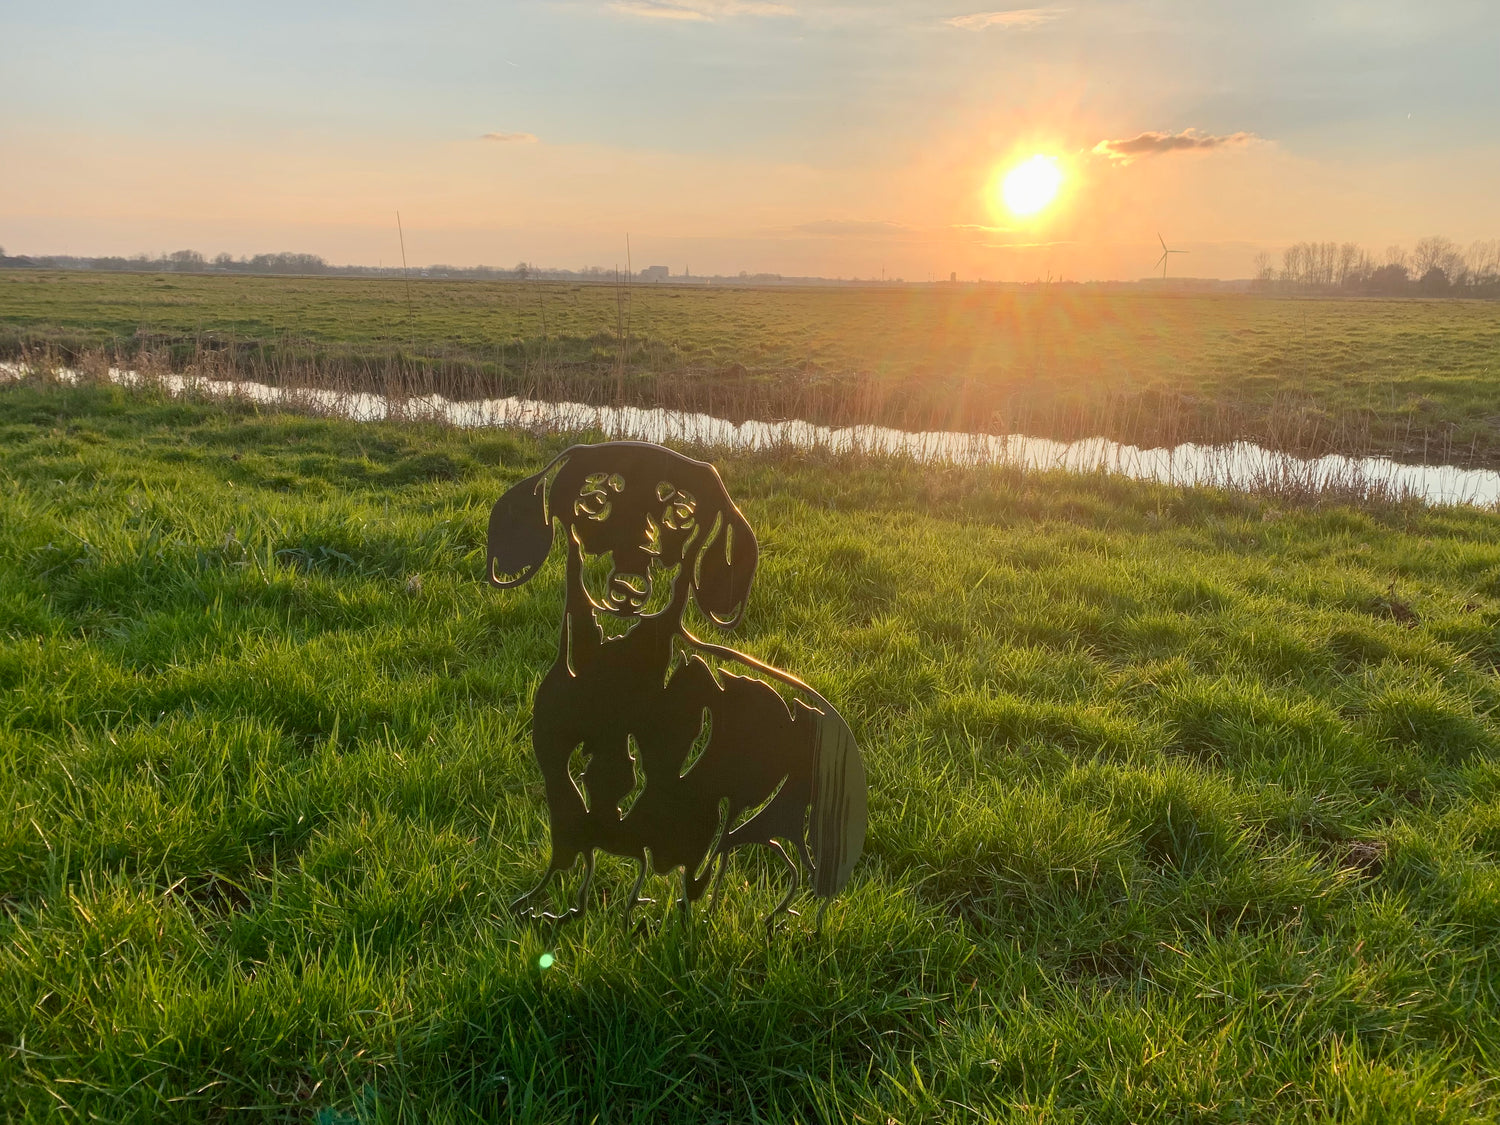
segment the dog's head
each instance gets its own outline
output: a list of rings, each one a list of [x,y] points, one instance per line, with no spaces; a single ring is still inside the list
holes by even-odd
[[[637,617],[651,600],[653,586],[671,572],[674,592],[684,581],[702,611],[723,628],[732,628],[743,614],[758,556],[757,543],[747,521],[730,499],[715,467],[659,446],[629,441],[571,447],[539,473],[511,487],[492,508],[488,536],[488,581],[504,589],[526,582],[547,559],[553,539],[553,520],[558,520],[586,558],[608,556],[610,570],[600,592],[588,592],[597,609],[623,617]]]

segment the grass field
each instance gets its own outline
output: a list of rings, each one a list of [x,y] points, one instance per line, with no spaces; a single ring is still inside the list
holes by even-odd
[[[171,400],[107,387],[27,383],[0,389],[0,800],[0,1082],[5,1120],[574,1121],[1472,1121],[1500,1116],[1500,520],[1470,509],[1343,508],[1084,478],[763,456],[722,461],[724,477],[761,535],[761,573],[738,644],[805,676],[850,719],[870,766],[871,826],[866,857],[818,936],[806,915],[768,944],[758,921],[779,890],[766,868],[738,860],[727,910],[683,927],[663,905],[647,933],[626,935],[616,915],[629,870],[603,868],[608,907],[560,933],[515,922],[505,907],[545,862],[545,812],[527,733],[531,689],[552,658],[562,579],[556,561],[527,587],[501,594],[480,582],[488,504],[553,447],[510,434],[373,426]]]
[[[953,287],[778,289],[417,281],[401,281],[0,271],[0,355],[49,346],[69,356],[104,347],[129,360],[144,351],[176,366],[205,361],[262,379],[368,385],[388,382],[471,395],[518,393],[706,409],[724,415],[883,422],[904,427],[1024,432],[1051,437],[1107,436],[1144,444],[1246,438],[1296,452],[1388,453],[1410,459],[1500,466],[1500,302],[1333,300]]]

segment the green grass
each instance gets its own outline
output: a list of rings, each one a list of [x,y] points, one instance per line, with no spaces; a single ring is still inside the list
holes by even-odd
[[[1105,436],[1152,444],[1244,437],[1300,452],[1381,452],[1419,459],[1500,464],[1500,302],[1287,299],[983,288],[745,289],[637,285],[629,293],[629,355],[623,390],[633,401],[824,421],[881,421],[913,428],[1016,430],[1054,437]],[[48,345],[72,354],[109,346],[127,357],[146,349],[182,365],[204,355],[259,377],[284,378],[289,371],[365,383],[393,370],[478,393],[529,390],[613,400],[622,344],[624,290],[602,285],[413,281],[410,307],[402,281],[5,271],[0,272],[0,355]]]
[[[488,504],[554,447],[517,435],[347,423],[33,382],[0,390],[0,804],[0,1116],[8,1120],[577,1121],[1470,1121],[1500,1116],[1500,678],[1500,518],[1467,509],[1280,507],[1260,498],[1088,478],[780,457],[725,459],[722,472],[762,537],[761,573],[736,644],[803,675],[840,708],[864,746],[872,785],[868,853],[818,936],[806,915],[768,944],[758,920],[779,893],[768,866],[737,860],[727,910],[683,927],[663,905],[647,933],[626,935],[617,917],[629,870],[603,865],[607,907],[560,933],[516,923],[505,908],[543,866],[546,816],[527,733],[530,692],[552,659],[562,580],[556,561],[528,586],[501,594],[480,582]]]

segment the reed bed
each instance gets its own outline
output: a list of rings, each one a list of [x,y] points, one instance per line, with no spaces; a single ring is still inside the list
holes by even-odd
[[[560,355],[545,344],[478,355],[476,349],[438,344],[344,347],[286,332],[269,341],[209,333],[169,337],[143,332],[108,344],[82,348],[19,336],[0,341],[0,351],[25,366],[78,368],[112,366],[347,395],[378,394],[393,402],[439,397],[460,401],[506,398],[709,414],[734,421],[799,419],[826,426],[878,425],[907,431],[954,431],[996,435],[1022,433],[1067,442],[1100,435],[1142,447],[1249,442],[1302,457],[1386,455],[1420,464],[1489,465],[1500,457],[1472,428],[1428,417],[1421,410],[1387,411],[1366,407],[1332,410],[1315,395],[1286,388],[1265,401],[1101,380],[1097,387],[1049,386],[1045,377],[999,381],[976,374],[898,374],[821,369],[816,366],[748,368],[740,363],[707,366],[655,354],[649,342],[598,341],[592,360]]]
[[[1064,441],[1022,430],[993,433],[930,428],[918,430],[875,423],[829,426],[804,417],[722,414],[694,408],[688,395],[679,407],[637,405],[554,397],[585,388],[570,383],[531,383],[521,395],[482,399],[483,380],[452,381],[427,368],[387,368],[382,379],[356,379],[315,366],[276,368],[282,378],[269,382],[245,377],[241,368],[211,350],[182,370],[173,356],[146,352],[139,367],[121,370],[103,349],[85,353],[79,366],[64,366],[56,352],[43,352],[0,367],[13,378],[114,384],[204,399],[240,399],[303,413],[360,421],[387,420],[506,428],[532,434],[655,441],[707,455],[750,450],[782,455],[808,453],[863,458],[905,458],[919,465],[1006,465],[1028,470],[1111,474],[1166,483],[1239,490],[1288,502],[1396,505],[1429,501],[1489,506],[1500,504],[1500,473],[1447,466],[1419,469],[1384,459],[1328,453],[1312,459],[1241,440],[1163,448],[1128,446],[1096,435],[1120,428],[1106,418],[1091,435]]]

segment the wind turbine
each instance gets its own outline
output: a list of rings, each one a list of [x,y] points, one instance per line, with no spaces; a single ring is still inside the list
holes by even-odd
[[[1189,251],[1181,250],[1169,249],[1159,233],[1158,237],[1163,249],[1163,254],[1156,264],[1162,268],[1162,280],[1167,279],[1167,268],[1169,255],[1174,254],[1185,254]]]

